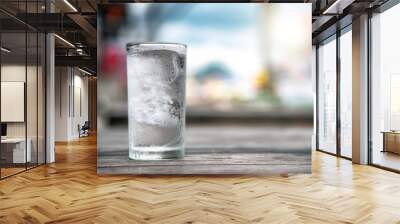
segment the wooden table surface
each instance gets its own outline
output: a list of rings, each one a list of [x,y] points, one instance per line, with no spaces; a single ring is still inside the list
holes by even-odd
[[[98,173],[103,174],[271,174],[294,173],[309,173],[311,161],[311,141],[312,127],[308,125],[280,124],[237,124],[233,123],[223,124],[205,123],[207,124],[191,124],[187,125],[185,140],[186,144],[186,154],[184,159],[176,160],[148,161],[136,161],[128,159],[128,138],[126,129],[113,129],[107,133],[99,132],[98,153]]]

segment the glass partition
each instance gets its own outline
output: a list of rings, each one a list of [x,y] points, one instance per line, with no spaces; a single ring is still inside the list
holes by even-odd
[[[8,15],[0,12],[0,45],[1,49],[0,66],[0,86],[1,92],[0,103],[1,136],[0,153],[0,179],[4,178],[36,166],[45,163],[45,61],[46,56],[45,47],[45,35],[35,28],[13,17],[12,14]],[[16,17],[23,18],[25,12],[32,13],[38,13],[43,12],[44,1],[9,1],[0,3],[0,7],[6,6],[10,9],[14,9]]]
[[[2,49],[1,54],[1,104],[0,108],[1,112],[1,124],[2,128],[1,145],[1,153],[2,166],[1,174],[3,178],[25,170],[26,168],[26,162],[30,162],[31,152],[26,140],[26,106],[25,102],[26,96],[26,79],[27,69],[26,62],[27,58],[26,37],[26,32],[2,32],[1,37],[1,45]]]
[[[352,157],[352,94],[352,36],[351,27],[348,27],[340,37],[340,140],[340,151],[341,155],[348,158]]]
[[[372,56],[371,93],[371,109],[370,114],[372,123],[370,132],[371,132],[372,147],[370,156],[373,164],[395,170],[400,170],[400,83],[400,66],[398,54],[400,51],[400,33],[398,27],[398,23],[400,20],[400,5],[397,5],[381,13],[374,15],[371,20],[372,28],[371,27],[372,37]]]
[[[39,125],[38,121],[39,113],[39,71],[40,73],[39,66],[40,62],[39,51],[40,39],[39,32],[35,29],[28,27],[27,28],[27,94],[26,105],[27,103],[27,142],[29,147],[27,149],[31,151],[31,159],[29,163],[26,164],[28,168],[34,167],[38,165],[39,156],[39,138],[38,134],[39,130]],[[39,13],[41,6],[38,1],[27,2],[26,12],[31,13]],[[40,18],[36,16],[32,20],[37,20]],[[37,23],[40,21],[35,21],[33,22]]]
[[[38,128],[37,124],[38,108],[37,109],[38,101],[37,103],[38,93],[37,83],[38,70],[37,43],[38,39],[37,32],[29,31],[27,34],[27,75],[26,86],[27,92],[26,96],[27,124],[27,143],[28,145],[27,150],[30,151],[30,159],[27,164],[28,168],[32,167],[37,165],[37,156],[38,158],[37,149],[37,136]]]
[[[320,44],[318,48],[318,118],[318,149],[324,151],[331,153],[336,153],[336,83],[336,41],[335,37],[333,37],[325,43]]]

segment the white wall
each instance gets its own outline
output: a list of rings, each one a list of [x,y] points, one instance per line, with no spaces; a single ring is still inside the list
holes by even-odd
[[[69,137],[68,135],[69,129],[68,121],[69,113],[68,109],[70,104],[68,102],[69,98],[68,94],[69,90],[68,90],[70,82],[69,69],[68,67],[56,67],[55,70],[55,141],[67,141]]]
[[[56,85],[55,98],[55,116],[56,124],[55,141],[70,141],[79,138],[78,125],[83,125],[88,119],[88,78],[81,72],[75,68],[69,67],[56,67],[56,80],[55,87]],[[81,113],[80,110],[80,105],[81,107]]]
[[[6,64],[1,66],[1,81],[11,81],[26,82],[25,78],[26,76],[26,68],[24,63],[24,65],[12,64]],[[25,137],[25,126],[26,126],[25,122],[7,122],[7,136],[10,137]],[[28,71],[28,72],[33,69],[32,65],[27,67]],[[32,95],[37,93],[31,93],[26,94],[29,96],[34,96]],[[7,108],[0,108],[3,110],[7,110]]]
[[[72,109],[71,107],[72,114],[71,125],[72,129],[71,130],[71,134],[72,138],[77,138],[79,137],[78,128],[77,129],[78,124],[83,125],[85,121],[88,121],[88,77],[86,76],[81,76],[82,72],[81,74],[78,70],[73,70],[75,71],[73,87],[74,90],[72,98],[75,101],[70,103],[75,105]],[[78,71],[78,75],[75,73]]]
[[[44,135],[45,137],[44,102],[45,98],[44,93],[44,75],[42,72],[41,66],[36,66],[14,63],[16,64],[2,64],[1,69],[1,82],[23,82],[27,88],[20,90],[20,94],[24,94],[26,89],[26,98],[22,103],[22,107],[17,108],[7,107],[2,107],[1,109],[3,113],[22,113],[22,117],[26,112],[26,120],[24,116],[22,121],[14,122],[5,122],[7,125],[7,137],[12,138],[24,138],[26,135],[29,140],[32,158],[32,162],[36,162],[36,158],[38,158],[40,163],[44,163],[45,155],[44,157],[45,143]],[[7,95],[2,95],[2,98],[8,98]],[[4,92],[2,88],[2,94],[8,94]]]

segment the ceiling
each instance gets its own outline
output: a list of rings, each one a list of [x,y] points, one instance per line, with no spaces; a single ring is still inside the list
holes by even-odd
[[[317,44],[322,40],[335,33],[339,29],[341,29],[350,24],[351,24],[353,17],[369,11],[372,11],[383,4],[390,0],[309,0],[312,4],[313,12],[312,23],[313,44]]]

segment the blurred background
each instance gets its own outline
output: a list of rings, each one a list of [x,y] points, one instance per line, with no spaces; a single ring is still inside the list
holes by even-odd
[[[214,118],[256,119],[301,121],[312,122],[313,100],[311,81],[311,37],[310,8],[308,4],[266,4],[250,3],[246,4],[216,3],[201,4],[197,3],[136,3],[130,4],[100,5],[98,13],[99,65],[99,90],[98,101],[99,125],[116,125],[127,124],[126,57],[126,42],[170,42],[187,44],[187,120]]]
[[[120,155],[126,155],[128,146],[126,44],[130,42],[163,42],[182,43],[187,45],[187,100],[185,142],[186,155],[196,155],[220,165],[228,165],[227,171],[237,173],[238,165],[247,160],[251,164],[262,164],[257,172],[262,173],[270,167],[264,164],[281,164],[279,172],[286,172],[309,173],[311,169],[311,147],[313,103],[311,60],[312,53],[311,40],[311,4],[223,3],[133,3],[125,4],[99,5],[98,12],[98,167],[123,166],[130,172],[129,166],[135,166],[135,162],[123,162],[125,157],[116,157]],[[109,165],[109,156],[115,157],[113,165]],[[246,170],[251,165],[242,167]]]

